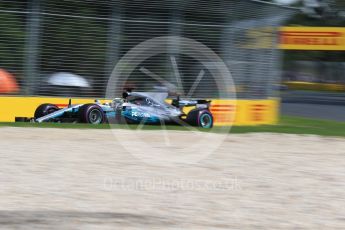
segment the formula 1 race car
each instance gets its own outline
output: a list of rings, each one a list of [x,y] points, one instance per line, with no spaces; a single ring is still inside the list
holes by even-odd
[[[53,104],[43,104],[37,107],[34,116],[34,122],[77,122],[93,124],[110,123],[163,124],[175,124],[196,126],[204,128],[213,128],[213,117],[209,109],[211,101],[203,100],[182,100],[178,97],[169,104],[166,101],[169,93],[161,92],[125,92],[122,98],[118,98],[109,103],[101,103],[96,100],[95,103],[72,105],[71,100],[66,108],[60,108]],[[183,111],[183,108],[194,106],[186,115]]]

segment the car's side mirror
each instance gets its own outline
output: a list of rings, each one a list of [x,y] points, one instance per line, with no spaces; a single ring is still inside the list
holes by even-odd
[[[122,98],[125,99],[129,96],[129,93],[127,92],[123,92],[122,94]]]

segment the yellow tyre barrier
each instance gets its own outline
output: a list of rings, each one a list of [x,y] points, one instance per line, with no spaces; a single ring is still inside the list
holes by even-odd
[[[214,125],[217,126],[242,125],[252,125],[273,124],[277,124],[279,113],[279,99],[271,98],[273,99],[261,100],[229,100],[213,99],[210,110],[214,117],[215,122]],[[0,97],[0,122],[15,122],[15,117],[33,117],[36,109],[40,104],[47,103],[55,104],[60,107],[66,107],[70,98],[42,97],[14,97]],[[90,99],[72,98],[72,104],[81,104],[94,102],[94,99]],[[102,103],[110,100],[100,100]]]
[[[285,85],[291,90],[305,90],[324,91],[343,92],[345,92],[345,84],[325,83],[314,83],[310,82],[292,81],[288,81],[283,83]]]

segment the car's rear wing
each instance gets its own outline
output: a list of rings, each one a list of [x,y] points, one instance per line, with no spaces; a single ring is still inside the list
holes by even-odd
[[[179,108],[193,106],[195,106],[199,108],[209,108],[211,101],[209,100],[180,100],[180,98],[179,98],[172,100],[172,105]]]

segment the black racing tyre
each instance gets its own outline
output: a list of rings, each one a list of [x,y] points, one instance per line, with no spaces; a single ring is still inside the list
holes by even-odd
[[[35,119],[45,116],[54,112],[58,111],[59,109],[56,105],[52,104],[48,104],[49,103],[45,104],[42,104],[36,108],[38,109],[35,110],[34,117]]]
[[[206,109],[192,109],[188,114],[186,120],[187,123],[193,126],[197,126],[203,128],[212,128],[213,126],[213,122],[214,120],[212,115],[210,111]]]
[[[99,105],[95,104],[86,104],[82,106],[81,106],[79,110],[79,114],[80,122],[84,123],[95,124],[100,124],[105,122],[106,120],[105,115],[102,109]]]

